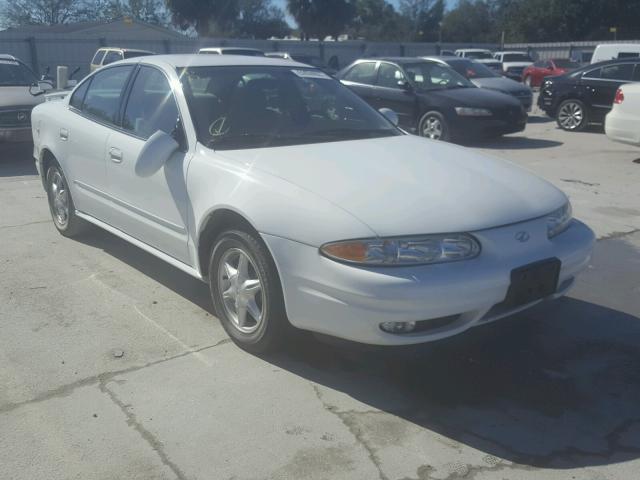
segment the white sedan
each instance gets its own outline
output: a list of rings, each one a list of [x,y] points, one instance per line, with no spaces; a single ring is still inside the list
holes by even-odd
[[[209,284],[216,313],[234,342],[255,353],[274,348],[293,327],[372,344],[395,345],[435,341],[565,294],[589,262],[595,235],[586,225],[572,218],[568,197],[547,182],[511,164],[458,147],[408,135],[335,80],[316,69],[287,60],[237,56],[177,55],[138,58],[114,63],[88,76],[68,98],[39,105],[33,113],[34,150],[56,228],[65,236],[77,235],[88,223],[97,225]]]
[[[617,90],[612,110],[607,116],[605,122],[605,132],[610,139],[619,142],[633,145],[640,146],[640,83],[625,84]]]

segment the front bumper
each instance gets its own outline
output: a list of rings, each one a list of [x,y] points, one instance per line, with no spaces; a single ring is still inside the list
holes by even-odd
[[[616,110],[614,110],[607,115],[605,123],[605,132],[608,138],[614,141],[636,146],[640,146],[640,133],[637,128],[634,128],[637,123],[637,115],[628,114],[622,113]]]
[[[557,298],[568,291],[578,273],[589,264],[595,236],[587,226],[575,220],[565,232],[550,240],[546,237],[546,222],[543,218],[513,225],[473,233],[482,245],[483,251],[476,259],[452,263],[412,267],[362,268],[342,264],[323,257],[315,247],[271,235],[262,235],[274,257],[281,279],[288,318],[295,327],[363,343],[381,345],[401,345],[422,343],[445,338],[525,309],[541,301],[505,310],[501,305],[507,294],[513,269],[541,260],[556,257],[562,262],[557,292],[546,299]],[[421,321],[436,320],[435,327],[415,333],[391,334],[380,330],[379,323],[391,321]],[[515,241],[515,234],[524,230],[532,236],[526,244]],[[441,324],[442,317],[448,317],[452,320]]]
[[[30,125],[25,127],[0,127],[0,141],[13,142],[28,142],[32,141],[32,133]]]
[[[465,117],[457,116],[451,124],[451,138],[456,139],[483,138],[492,137],[520,132],[526,128],[527,120],[527,114],[523,111],[516,115],[495,115],[491,117]]]

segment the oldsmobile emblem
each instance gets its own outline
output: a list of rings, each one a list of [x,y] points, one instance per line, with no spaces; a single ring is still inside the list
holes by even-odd
[[[527,242],[530,238],[530,234],[528,232],[524,231],[520,231],[515,234],[515,239],[522,243],[523,243]]]

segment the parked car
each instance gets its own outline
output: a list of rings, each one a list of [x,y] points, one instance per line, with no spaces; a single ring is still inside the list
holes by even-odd
[[[0,54],[0,141],[31,141],[31,112],[34,106],[44,101],[44,97],[40,95],[53,87],[49,82],[39,81],[31,69],[12,55]]]
[[[398,345],[437,340],[495,320],[566,293],[590,258],[595,237],[589,228],[572,217],[568,198],[552,185],[515,165],[474,152],[406,134],[334,79],[319,70],[286,60],[232,56],[170,55],[123,61],[96,71],[78,85],[68,100],[44,103],[34,110],[34,156],[46,191],[54,225],[63,236],[76,236],[87,223],[95,224],[208,284],[217,316],[234,342],[255,353],[275,348],[292,326],[369,344]]]
[[[477,62],[457,57],[422,57],[428,60],[437,61],[449,66],[469,80],[478,87],[501,92],[513,96],[521,102],[526,111],[530,111],[533,103],[533,93],[529,87],[524,86],[520,83],[504,77],[484,65]]]
[[[208,47],[199,49],[198,53],[201,54],[226,55],[254,56],[259,56],[257,57],[265,56],[265,53],[261,50],[252,48],[232,47]]]
[[[97,50],[90,64],[90,73],[97,69],[120,60],[138,57],[154,55],[154,52],[145,50],[110,47],[105,47]]]
[[[400,125],[406,130],[436,140],[463,140],[481,137],[499,136],[524,130],[528,116],[519,101],[509,95],[479,88],[448,66],[436,61],[405,57],[390,58],[362,59],[351,64],[335,76],[375,108],[388,108],[398,113]]]
[[[271,58],[291,59],[291,60],[318,68],[324,72],[332,76],[337,72],[337,70],[329,67],[322,58],[316,56],[304,54],[293,54],[286,52],[268,52],[264,55]]]
[[[602,123],[612,107],[617,89],[623,84],[640,81],[640,59],[627,59],[625,60],[615,60],[587,66],[565,75],[545,78],[538,100],[538,106],[550,116],[556,119],[560,128],[569,131],[581,131],[590,123]]]
[[[606,117],[605,122],[605,131],[607,136],[612,140],[623,143],[640,146],[640,83],[625,85],[619,88],[616,93],[612,110]]]
[[[597,63],[610,60],[630,58],[640,58],[640,44],[636,43],[623,43],[621,44],[602,44],[597,46],[591,58],[591,63]]]
[[[459,49],[454,52],[456,56],[467,59],[475,61],[481,63],[494,70],[498,71],[502,71],[502,64],[494,58],[493,54],[490,50],[484,49],[474,49]]]
[[[522,81],[523,70],[534,63],[528,53],[516,51],[503,51],[494,53],[494,58],[502,64],[502,70],[506,76],[517,81]]]
[[[562,75],[582,67],[581,64],[568,59],[563,59],[553,58],[555,59],[540,60],[525,68],[522,75],[523,77],[523,82],[530,87],[541,87],[544,77],[545,77]]]

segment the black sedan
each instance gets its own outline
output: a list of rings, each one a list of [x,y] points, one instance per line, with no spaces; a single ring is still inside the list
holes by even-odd
[[[480,63],[465,58],[455,57],[442,56],[438,57],[425,57],[425,59],[439,62],[449,66],[457,72],[469,80],[478,87],[501,92],[513,96],[522,103],[525,110],[530,111],[533,103],[533,94],[531,88],[511,79],[499,74],[495,71]]]
[[[556,119],[560,128],[569,131],[581,131],[590,123],[601,123],[612,108],[617,89],[625,83],[640,81],[640,58],[635,58],[613,60],[592,64],[564,75],[544,78],[537,105],[550,116]]]
[[[432,139],[443,140],[463,140],[481,137],[499,136],[524,130],[526,123],[527,115],[521,103],[510,95],[479,88],[449,67],[438,62],[415,58],[396,58],[364,59],[356,61],[337,74],[338,78],[375,108],[390,108],[398,114],[400,126],[404,129]]]

